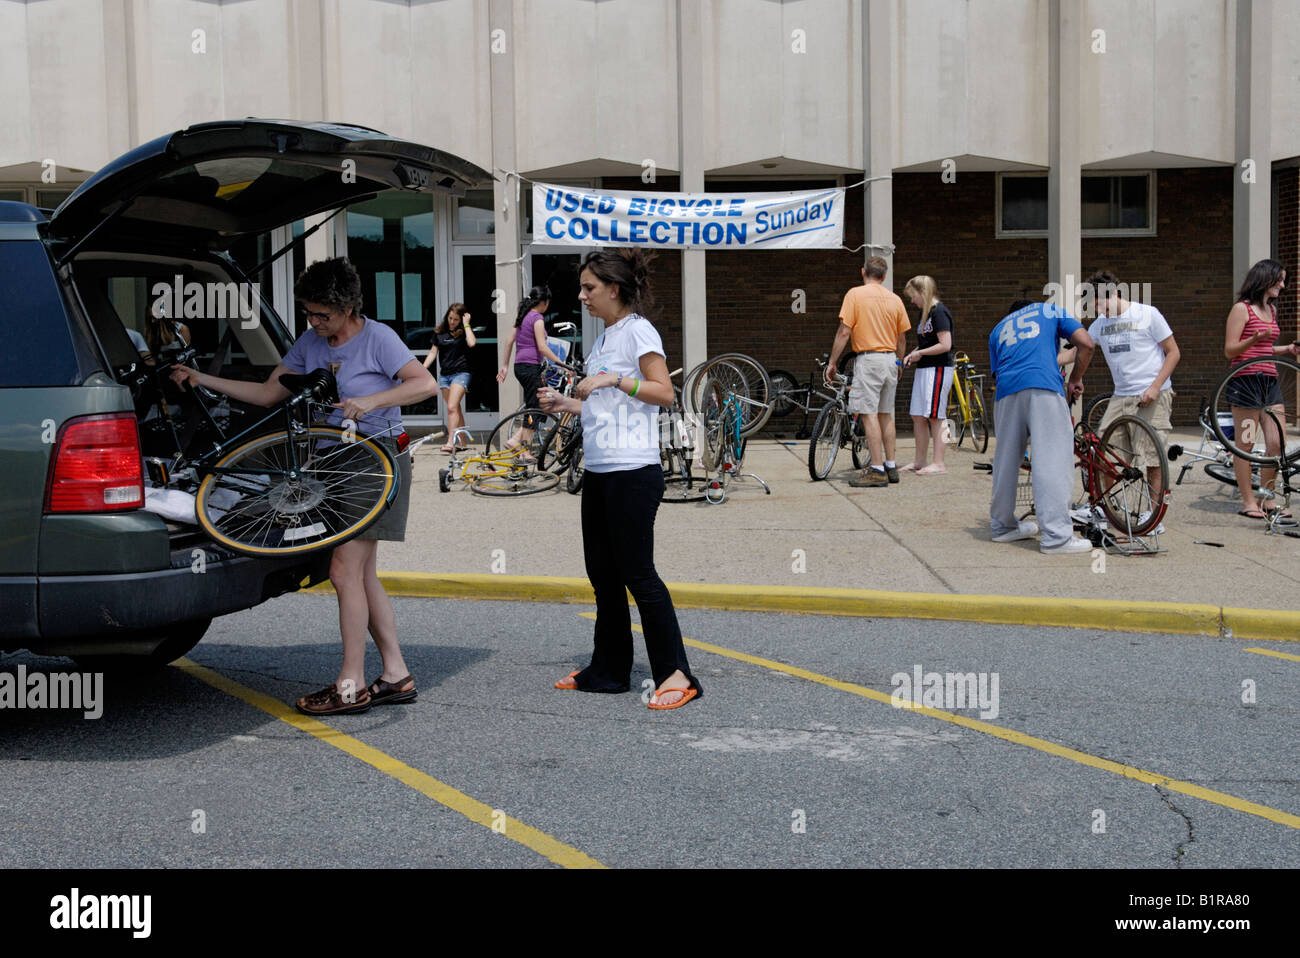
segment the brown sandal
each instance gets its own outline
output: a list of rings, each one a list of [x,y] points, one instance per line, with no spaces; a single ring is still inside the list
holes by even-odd
[[[350,702],[344,700],[336,685],[332,684],[328,687],[300,698],[294,705],[299,711],[308,715],[317,716],[361,713],[370,710],[372,703],[370,693],[365,689]]]
[[[381,676],[372,682],[368,688],[369,697],[372,705],[409,703],[415,701],[417,692],[412,676],[408,675],[394,683],[389,683],[383,680]],[[410,682],[410,688],[401,688]]]

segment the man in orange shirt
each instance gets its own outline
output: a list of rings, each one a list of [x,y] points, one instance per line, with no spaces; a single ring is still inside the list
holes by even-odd
[[[831,386],[840,359],[849,343],[857,354],[848,401],[850,412],[861,414],[871,458],[870,466],[849,481],[852,487],[882,486],[899,481],[894,455],[896,437],[894,419],[895,393],[910,324],[901,298],[882,285],[889,269],[885,258],[872,256],[862,269],[864,283],[846,293],[839,315],[840,322],[826,370],[827,383]]]

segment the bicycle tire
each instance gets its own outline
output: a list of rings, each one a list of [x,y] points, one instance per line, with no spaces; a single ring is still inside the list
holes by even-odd
[[[971,414],[970,430],[974,451],[981,454],[985,453],[988,447],[989,431],[986,420],[986,413],[980,392],[974,385],[968,385],[967,399]]]
[[[471,491],[481,495],[499,497],[510,497],[534,494],[555,488],[559,481],[559,476],[553,473],[541,472],[531,468],[522,468],[501,476],[493,476],[477,479],[471,485]]]
[[[667,503],[701,502],[705,500],[708,486],[707,480],[695,478],[688,474],[667,476],[664,479],[665,486],[660,502]]]
[[[1100,436],[1101,425],[1113,394],[1103,394],[1092,399],[1085,408],[1082,417],[1087,429]]]
[[[822,481],[830,474],[839,449],[845,414],[838,403],[829,403],[819,412],[809,444],[808,463],[809,472],[813,481]]]
[[[557,475],[563,475],[569,467],[571,451],[569,447],[576,429],[580,429],[580,423],[575,415],[567,424],[561,419],[556,427],[547,431],[538,456],[538,467],[543,471],[552,471]]]
[[[566,482],[566,491],[570,494],[576,494],[580,492],[585,478],[583,438],[580,422],[569,442],[567,452],[568,456]]]
[[[855,423],[850,416],[848,429],[851,434],[849,444],[854,468],[860,470],[869,465],[869,454],[864,457],[867,447],[863,421],[860,415]]]
[[[1233,467],[1220,462],[1211,462],[1204,465],[1204,470],[1207,475],[1221,483],[1232,486],[1235,490],[1237,486],[1237,481]],[[1252,469],[1251,475],[1252,491],[1259,492],[1260,485],[1258,472]]]
[[[793,375],[787,371],[778,369],[770,372],[769,377],[771,392],[771,418],[779,418],[791,414],[799,405],[794,398],[802,389]]]
[[[1153,528],[1162,520],[1165,509],[1164,494],[1169,491],[1168,462],[1164,448],[1154,428],[1144,420],[1131,416],[1121,416],[1113,420],[1099,440],[1098,454],[1116,475],[1096,476],[1098,497],[1096,502],[1114,528],[1134,535],[1143,533]],[[1145,469],[1132,466],[1136,443],[1122,437],[1126,429],[1134,429],[1145,434],[1156,450],[1161,478],[1162,496],[1157,500],[1148,482]]]
[[[199,525],[216,542],[242,554],[256,556],[300,555],[335,547],[355,537],[377,521],[396,496],[401,482],[391,455],[378,441],[333,426],[315,425],[295,434],[275,433],[250,439],[225,454],[211,465],[232,473],[207,472],[196,493],[196,515]],[[287,470],[291,446],[301,474],[298,478],[267,476],[266,470]]]
[[[768,421],[772,413],[771,396],[773,392],[767,370],[756,360],[742,353],[726,353],[711,359],[696,384],[697,398],[702,384],[710,379],[719,382],[726,391],[732,392],[742,399],[739,405],[741,416],[741,438],[747,438],[758,432]]]
[[[1253,448],[1254,432],[1251,436],[1239,437],[1234,427],[1234,437],[1228,438],[1219,421],[1219,413],[1230,413],[1231,408],[1226,399],[1226,391],[1229,383],[1240,374],[1241,368],[1233,367],[1220,381],[1214,389],[1210,402],[1209,423],[1217,439],[1232,455],[1259,466],[1276,468],[1280,462],[1286,467],[1300,459],[1300,446],[1288,451],[1284,439],[1278,455],[1256,454]],[[1288,356],[1276,356],[1269,359],[1246,362],[1245,366],[1257,365],[1262,362],[1272,362],[1277,369],[1279,382],[1283,382],[1283,376],[1300,376],[1300,363]],[[1272,418],[1276,426],[1285,426],[1285,419],[1296,414],[1293,397],[1290,407],[1284,409],[1280,422],[1274,414]],[[1286,396],[1294,397],[1294,389],[1289,384],[1282,389],[1285,408],[1287,404]],[[1258,408],[1253,404],[1246,407],[1261,412],[1267,412],[1261,396]],[[1251,448],[1247,449],[1237,441],[1251,440]],[[1262,416],[1259,429],[1263,428]]]
[[[707,399],[701,396],[700,409],[701,430],[703,435],[700,451],[701,465],[707,473],[716,469],[721,460],[724,449],[723,422],[726,405],[726,395],[722,386],[715,381],[705,380],[708,384]]]
[[[558,426],[558,418],[537,408],[523,408],[501,419],[485,441],[485,454],[499,452],[506,448],[510,438],[517,436],[521,437],[514,448],[519,448],[528,453],[540,464],[542,455],[542,449],[548,437]],[[523,430],[531,431],[531,435],[524,439]]]

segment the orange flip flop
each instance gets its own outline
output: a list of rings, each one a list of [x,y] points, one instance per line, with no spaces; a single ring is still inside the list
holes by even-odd
[[[554,688],[562,690],[577,690],[577,684],[573,679],[582,670],[575,670],[569,674],[566,678],[554,683]]]
[[[692,686],[684,689],[665,689],[661,692],[657,691],[648,705],[648,708],[655,710],[667,710],[679,708],[683,706],[697,696],[699,692],[698,688]],[[683,697],[679,700],[671,704],[658,704],[653,700],[658,698],[661,694],[666,695],[672,692],[678,692],[683,693]]]

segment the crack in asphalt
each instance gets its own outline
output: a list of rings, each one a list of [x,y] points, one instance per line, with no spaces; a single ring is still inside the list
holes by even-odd
[[[1176,846],[1174,858],[1175,866],[1179,869],[1183,868],[1187,847],[1196,841],[1194,827],[1189,815],[1173,803],[1170,797],[1171,793],[1157,785],[1153,785],[1154,789],[1168,807],[1182,818],[1187,828],[1187,838],[1185,842],[1181,842]]]

